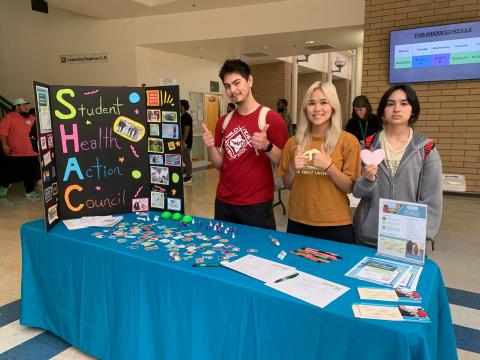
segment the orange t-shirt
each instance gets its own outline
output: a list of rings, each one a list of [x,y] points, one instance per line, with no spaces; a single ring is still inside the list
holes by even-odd
[[[304,168],[296,171],[291,190],[289,202],[289,211],[288,218],[299,223],[315,226],[338,226],[351,224],[352,222],[349,210],[349,201],[347,195],[335,185],[326,172],[307,164]],[[355,136],[342,131],[341,136],[331,156],[334,166],[355,181],[361,175],[360,145]],[[287,142],[283,150],[279,168],[279,175],[283,176],[294,159],[297,143],[295,137],[291,137]],[[318,137],[313,137],[305,152],[307,159],[311,159],[312,149],[319,149],[326,139]]]
[[[39,154],[33,150],[30,138],[30,133],[32,126],[35,126],[35,118],[31,115],[27,118],[25,118],[20,114],[16,112],[9,112],[0,122],[0,135],[7,137],[7,143],[11,150],[10,156],[35,156]]]

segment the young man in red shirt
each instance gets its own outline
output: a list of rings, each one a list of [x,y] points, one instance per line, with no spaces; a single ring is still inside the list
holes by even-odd
[[[218,119],[214,136],[208,129],[205,124],[202,125],[204,130],[203,139],[207,147],[209,158],[215,168],[220,171],[220,179],[217,189],[215,204],[215,219],[272,229],[276,228],[272,202],[274,190],[274,183],[272,169],[272,164],[278,164],[283,146],[288,138],[288,132],[282,117],[274,111],[267,111],[265,126],[260,130],[259,118],[262,107],[255,99],[252,93],[253,78],[249,66],[243,61],[234,59],[225,61],[219,73],[225,88],[225,92],[236,107],[228,124],[224,125],[226,114]]]
[[[7,114],[0,122],[0,140],[5,157],[6,173],[0,184],[0,198],[7,195],[9,184],[20,175],[24,182],[26,197],[31,198],[37,198],[41,196],[34,191],[36,164],[38,153],[33,150],[32,144],[30,138],[30,133],[32,126],[35,126],[35,117],[28,113],[28,103],[22,97],[13,101],[15,107],[13,111]]]

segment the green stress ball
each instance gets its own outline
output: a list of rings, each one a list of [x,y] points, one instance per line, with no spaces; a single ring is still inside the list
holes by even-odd
[[[187,223],[191,223],[193,218],[191,218],[193,217],[189,215],[185,215],[182,219],[182,222]]]
[[[172,217],[172,213],[168,211],[166,211],[162,213],[161,217],[164,219],[168,219]]]
[[[181,220],[182,216],[180,213],[174,213],[172,217],[172,220],[178,221]]]

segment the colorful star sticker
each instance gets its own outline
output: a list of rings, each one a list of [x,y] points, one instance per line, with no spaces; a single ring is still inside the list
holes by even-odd
[[[118,160],[119,162],[123,163],[125,161],[125,157],[119,157]]]
[[[180,141],[177,141],[175,142],[176,146],[181,146],[181,145]]]
[[[134,112],[137,116],[139,114],[139,110],[136,108],[134,111]]]
[[[89,125],[93,123],[89,120],[85,120],[87,121],[85,122],[88,126]]]
[[[171,190],[172,196],[176,195],[176,189],[173,189]]]
[[[98,191],[102,190],[101,186],[98,186],[98,185],[94,188]]]

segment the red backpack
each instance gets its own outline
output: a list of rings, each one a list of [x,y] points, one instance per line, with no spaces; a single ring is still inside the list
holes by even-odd
[[[435,146],[434,142],[432,139],[431,141],[427,143],[424,147],[424,159],[426,159],[430,153],[431,151]],[[371,145],[376,134],[376,133],[369,136],[365,139],[365,149],[369,150],[371,149]]]

